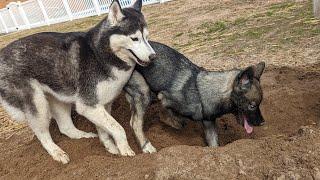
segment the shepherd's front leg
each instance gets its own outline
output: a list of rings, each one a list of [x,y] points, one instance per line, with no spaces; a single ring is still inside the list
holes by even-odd
[[[172,127],[178,130],[180,130],[184,128],[187,124],[187,118],[185,118],[173,112],[171,109],[165,108],[164,110],[160,111],[160,121],[166,124],[167,125]]]
[[[143,152],[146,153],[152,153],[156,152],[156,149],[147,138],[144,133],[143,128],[144,121],[143,119],[145,112],[146,109],[149,103],[150,102],[144,103],[143,103],[142,99],[145,100],[148,98],[137,98],[139,97],[134,98],[127,93],[126,96],[127,99],[130,104],[131,108],[131,113],[130,126],[131,126]]]
[[[76,111],[80,114],[87,118],[87,119],[93,123],[104,131],[111,135],[121,155],[126,156],[134,156],[135,154],[130,147],[127,140],[125,131],[121,125],[106,111],[103,105],[98,104],[94,106],[89,106],[84,104],[80,102],[76,102]]]
[[[128,102],[129,102],[131,109],[131,117],[130,124],[139,143],[141,148],[144,153],[152,153],[156,152],[156,149],[147,138],[144,133],[143,128],[144,121],[143,118],[148,106],[150,103],[151,99],[150,90],[142,75],[135,71],[134,71],[131,77],[131,78],[127,84],[124,89],[126,92],[126,97]]]
[[[218,144],[218,135],[217,133],[215,120],[213,121],[201,121],[203,122],[204,130],[206,138],[206,139],[208,146],[212,147],[216,147],[220,146]]]

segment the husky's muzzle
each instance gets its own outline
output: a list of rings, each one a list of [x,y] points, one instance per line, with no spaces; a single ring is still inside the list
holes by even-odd
[[[130,50],[130,52],[136,59],[139,65],[143,66],[143,67],[147,66],[153,61],[157,58],[157,55],[154,53],[149,56],[149,61],[143,61],[139,58],[138,57],[131,49],[128,49],[129,52]]]

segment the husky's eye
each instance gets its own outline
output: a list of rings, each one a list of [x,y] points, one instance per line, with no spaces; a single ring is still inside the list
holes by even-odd
[[[131,38],[132,41],[138,41],[140,39],[136,38]]]

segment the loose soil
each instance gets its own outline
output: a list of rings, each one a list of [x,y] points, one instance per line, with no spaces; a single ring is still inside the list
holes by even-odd
[[[235,67],[242,67],[265,60],[268,65],[261,79],[264,96],[261,109],[266,122],[264,126],[255,128],[253,135],[247,135],[242,127],[236,123],[235,117],[227,115],[219,119],[219,148],[206,148],[201,124],[189,121],[186,127],[181,130],[176,130],[162,123],[160,117],[161,106],[155,103],[150,107],[145,118],[145,133],[159,152],[152,154],[142,154],[135,140],[129,124],[130,116],[129,106],[122,94],[115,102],[112,114],[125,128],[130,145],[137,155],[133,157],[121,157],[108,154],[97,138],[91,139],[72,140],[60,134],[53,120],[51,131],[55,142],[70,155],[71,162],[65,165],[55,162],[41,146],[39,142],[25,125],[18,125],[11,121],[4,111],[0,109],[0,179],[320,179],[320,130],[318,126],[320,119],[320,40],[319,21],[312,18],[310,14],[300,14],[311,10],[310,1],[224,1],[176,0],[162,5],[161,12],[154,11],[155,5],[145,9],[153,39],[171,45],[193,59],[193,62],[208,69],[229,69]],[[55,30],[63,31],[89,28],[83,24],[97,22],[101,16],[51,27]],[[87,131],[95,131],[94,127],[84,118],[73,112],[73,118],[78,128]],[[4,45],[19,37],[49,29],[43,28],[4,36],[0,45]],[[263,31],[254,28],[266,22],[270,29]],[[168,21],[169,16],[173,21]]]
[[[59,133],[54,123],[51,129],[55,142],[71,156],[71,162],[66,166],[53,161],[41,146],[38,140],[32,137],[32,133],[26,129],[8,139],[0,141],[0,177],[4,179],[27,178],[87,179],[91,178],[102,179],[106,178],[133,179],[197,179],[252,178],[293,177],[310,178],[315,177],[320,178],[320,130],[314,126],[320,118],[320,73],[314,72],[305,72],[305,69],[297,69],[268,67],[261,80],[264,91],[264,100],[261,106],[263,114],[267,123],[262,127],[255,128],[254,134],[250,136],[246,135],[243,128],[237,124],[234,117],[230,115],[219,118],[219,136],[221,148],[211,148],[205,147],[202,129],[199,123],[191,122],[182,130],[176,130],[167,126],[159,121],[159,104],[152,105],[148,111],[146,118],[145,132],[159,152],[154,154],[142,154],[136,143],[128,122],[130,118],[129,107],[123,95],[116,101],[113,107],[113,115],[125,128],[131,146],[138,155],[134,157],[120,157],[108,154],[100,143],[98,139],[92,139],[72,140]],[[94,131],[93,126],[84,118],[74,114],[78,128],[88,131]]]

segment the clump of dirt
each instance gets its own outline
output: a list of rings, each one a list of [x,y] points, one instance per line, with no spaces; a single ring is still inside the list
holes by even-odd
[[[320,73],[319,54],[320,21],[313,18],[310,1],[303,0],[295,1],[280,0],[262,1],[225,0],[221,1],[211,0],[204,1],[196,0],[177,0],[162,4],[143,7],[148,22],[151,38],[177,48],[196,63],[209,69],[229,69],[235,67],[244,67],[265,59],[268,66],[261,80],[264,93],[264,98],[261,108],[266,122],[264,126],[255,128],[254,133],[248,136],[232,115],[226,115],[219,119],[219,148],[206,148],[201,124],[191,122],[183,129],[178,131],[161,123],[159,112],[161,108],[158,103],[151,106],[145,118],[145,133],[159,152],[152,154],[142,154],[135,140],[129,124],[130,115],[129,106],[122,95],[114,102],[113,115],[125,128],[130,145],[137,154],[135,157],[121,157],[108,154],[97,138],[89,139],[73,140],[61,135],[54,122],[50,128],[55,142],[70,155],[71,162],[65,165],[55,162],[46,152],[30,130],[23,125],[15,125],[0,107],[0,179],[167,179],[315,179],[320,179],[320,142],[319,138],[320,132],[316,124],[320,122]],[[85,30],[98,23],[104,17],[100,16],[23,31],[2,36],[0,44],[1,48],[14,40],[37,32],[48,31],[57,31],[61,32]],[[95,131],[95,127],[84,118],[74,113],[73,118],[80,129],[87,131]],[[153,10],[161,6],[161,11]]]
[[[160,122],[159,110],[161,107],[157,104],[151,106],[145,118],[145,131],[150,140],[159,152],[152,154],[142,154],[135,140],[129,125],[130,113],[128,104],[122,94],[113,106],[113,116],[122,124],[126,131],[130,145],[138,155],[131,157],[122,157],[108,154],[97,138],[91,139],[72,140],[60,134],[55,124],[50,127],[55,142],[70,155],[71,162],[65,165],[55,162],[44,150],[37,139],[33,137],[30,131],[26,129],[8,139],[0,139],[0,179],[16,179],[20,178],[27,179],[35,178],[40,179],[103,179],[107,178],[118,179],[218,179],[233,179],[237,178],[241,179],[256,178],[263,179],[282,178],[305,179],[320,178],[320,131],[316,125],[320,115],[320,72],[308,71],[308,67],[302,69],[282,67],[276,67],[268,66],[261,80],[264,93],[264,98],[261,108],[267,124],[262,127],[257,127],[251,136],[246,135],[242,127],[238,125],[232,115],[223,116],[219,121],[219,139],[221,147],[217,148],[205,147],[201,125],[190,121],[184,129],[178,131]],[[73,116],[78,128],[88,131],[95,131],[95,127],[84,118],[74,113]]]

